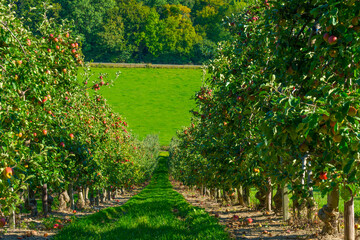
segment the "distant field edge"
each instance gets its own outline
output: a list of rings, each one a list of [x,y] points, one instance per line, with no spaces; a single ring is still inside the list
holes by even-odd
[[[105,63],[93,62],[89,64],[91,67],[100,68],[173,68],[192,69],[200,69],[204,66],[202,65],[189,65],[169,64],[161,64],[141,63]]]

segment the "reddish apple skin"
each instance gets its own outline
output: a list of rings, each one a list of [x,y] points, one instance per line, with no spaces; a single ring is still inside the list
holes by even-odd
[[[4,176],[9,179],[10,178],[13,176],[13,169],[10,167],[6,167],[4,171]]]
[[[0,218],[0,228],[4,227],[5,226],[6,222],[5,218]]]
[[[323,172],[319,174],[321,175],[318,177],[322,180],[327,180],[327,172]]]
[[[328,39],[328,43],[331,45],[332,45],[336,44],[338,39],[337,38],[337,37],[332,35],[332,37],[331,35]]]
[[[324,41],[327,42],[328,42],[328,40],[330,36],[328,33],[325,33],[323,36]]]
[[[247,218],[248,225],[249,224],[251,224],[253,222],[252,218]]]

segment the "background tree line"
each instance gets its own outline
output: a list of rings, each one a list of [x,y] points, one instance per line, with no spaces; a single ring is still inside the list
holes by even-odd
[[[17,7],[17,16],[25,18],[30,29],[35,29],[45,14],[58,20],[67,19],[74,22],[73,32],[81,37],[82,48],[87,60],[106,62],[141,62],[164,63],[193,63],[198,64],[212,58],[218,42],[227,39],[229,35],[222,23],[222,18],[240,11],[246,5],[244,1],[238,0],[70,0],[49,0],[45,1],[39,0],[14,0]]]

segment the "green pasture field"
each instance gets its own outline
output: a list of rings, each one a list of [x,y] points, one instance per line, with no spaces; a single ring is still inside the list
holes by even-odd
[[[138,194],[134,196],[121,207],[111,207],[78,220],[66,227],[55,236],[54,239],[84,239],[88,240],[105,239],[163,239],[185,240],[186,239],[215,239],[222,240],[229,239],[228,233],[224,231],[224,226],[220,225],[215,217],[211,216],[201,208],[192,206],[186,201],[182,195],[173,190],[172,186],[169,180],[166,164],[166,157],[160,157],[158,168],[155,172],[149,185]]]
[[[203,78],[203,69],[178,69],[156,68],[92,68],[92,79],[99,79],[99,75],[104,73],[108,74],[108,79],[115,78],[116,72],[121,71],[120,76],[111,87],[102,87],[99,92],[107,99],[113,110],[125,117],[133,134],[141,140],[148,134],[158,134],[162,146],[170,144],[171,139],[182,126],[189,126],[191,117],[190,110],[196,107],[193,99],[195,92],[199,90],[202,84]],[[82,70],[79,70],[80,77]]]

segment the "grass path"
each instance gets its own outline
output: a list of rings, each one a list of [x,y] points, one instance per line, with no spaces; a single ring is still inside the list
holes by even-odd
[[[216,219],[200,208],[194,207],[187,203],[183,196],[175,191],[169,181],[168,172],[166,165],[166,157],[160,157],[159,165],[149,185],[140,193],[130,199],[127,203],[120,207],[109,208],[84,218],[70,225],[58,234],[54,239],[141,239],[218,239],[228,239],[229,234],[224,231],[224,227],[220,225]]]

